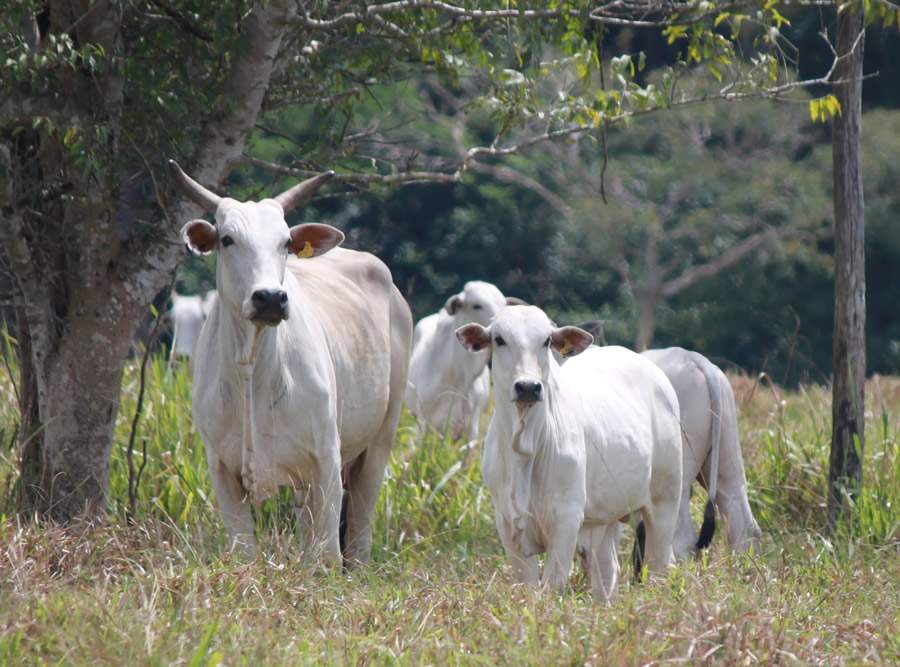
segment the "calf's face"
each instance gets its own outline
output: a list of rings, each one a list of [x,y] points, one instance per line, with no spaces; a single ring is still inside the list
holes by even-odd
[[[543,311],[533,306],[509,306],[500,311],[488,327],[474,322],[459,328],[456,334],[462,345],[471,351],[480,351],[490,346],[492,355],[492,375],[498,397],[505,393],[521,408],[526,408],[545,399],[552,361],[551,348],[566,356],[571,356],[585,350],[594,341],[590,334],[576,327],[555,327]]]
[[[190,221],[181,232],[187,247],[204,254],[218,250],[217,283],[218,297],[256,325],[275,326],[290,316],[289,296],[283,287],[288,256],[293,254],[305,258],[321,255],[340,244],[344,238],[343,233],[329,225],[310,223],[288,228],[281,206],[274,199],[242,203],[225,197],[216,209],[216,226],[201,220]]]
[[[507,301],[500,290],[493,284],[481,281],[470,281],[465,284],[463,291],[449,298],[444,306],[447,312],[456,317],[458,322],[476,322],[486,327],[501,309],[506,306]]]

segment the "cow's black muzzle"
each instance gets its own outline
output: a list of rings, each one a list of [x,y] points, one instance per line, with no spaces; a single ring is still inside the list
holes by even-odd
[[[251,319],[256,322],[260,322],[272,326],[279,324],[283,320],[287,319],[289,310],[288,295],[284,290],[276,289],[261,289],[253,292],[251,299],[254,314]]]
[[[515,401],[521,403],[534,403],[542,400],[543,394],[543,387],[541,382],[533,381],[521,380],[514,383]]]

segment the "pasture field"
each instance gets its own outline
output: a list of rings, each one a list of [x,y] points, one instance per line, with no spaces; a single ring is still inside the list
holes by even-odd
[[[580,572],[565,595],[539,595],[515,585],[494,530],[491,500],[480,482],[480,447],[468,448],[422,431],[405,415],[378,507],[373,565],[349,573],[314,571],[301,563],[284,499],[272,499],[257,513],[262,554],[248,562],[225,553],[225,535],[211,497],[202,442],[191,428],[189,377],[185,366],[170,368],[158,357],[149,366],[144,413],[136,443],[138,465],[147,456],[134,526],[125,521],[128,475],[125,452],[138,389],[136,364],[127,369],[112,467],[110,520],[104,525],[63,528],[19,522],[10,512],[17,482],[12,444],[17,420],[10,376],[0,371],[0,644],[0,664],[356,664],[642,664],[662,662],[900,664],[900,379],[876,378],[869,383],[865,484],[853,521],[830,540],[823,535],[825,488],[830,432],[830,398],[826,387],[813,386],[789,392],[752,378],[734,376],[752,507],[765,534],[759,553],[736,556],[726,551],[722,530],[703,558],[673,568],[666,581],[651,585],[630,584],[630,531],[623,540],[621,593],[610,607],[593,602]]]

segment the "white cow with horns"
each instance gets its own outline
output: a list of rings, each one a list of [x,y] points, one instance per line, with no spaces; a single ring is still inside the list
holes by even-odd
[[[555,327],[543,311],[530,305],[505,307],[488,327],[473,323],[460,328],[456,334],[467,350],[481,351],[491,347],[495,408],[486,439],[483,457],[483,477],[492,494],[499,536],[521,582],[560,590],[565,587],[576,550],[588,575],[594,596],[610,599],[616,590],[619,569],[617,550],[621,523],[634,511],[640,511],[646,524],[646,559],[651,572],[663,572],[673,559],[672,545],[678,514],[682,480],[682,445],[676,393],[660,369],[648,360],[622,347],[592,347],[592,335],[574,326]],[[580,354],[561,366],[551,352],[551,347],[565,357]],[[546,552],[543,575],[539,575],[538,555]]]
[[[509,303],[522,303],[519,299],[505,297],[495,285],[481,281],[468,281],[461,292],[451,296],[441,310],[420,320],[415,326],[406,397],[407,406],[414,415],[442,433],[448,432],[452,438],[464,437],[471,441],[478,437],[479,419],[487,405],[490,388],[490,379],[487,367],[489,354],[487,350],[471,355],[461,348],[456,339],[455,332],[462,325],[472,322],[488,325],[496,314]]]
[[[307,556],[333,565],[341,563],[340,528],[343,478],[347,486],[345,560],[366,561],[370,556],[372,516],[400,414],[406,380],[412,331],[412,317],[386,266],[371,254],[338,248],[345,235],[325,224],[302,224],[289,228],[284,216],[314,194],[334,173],[319,174],[274,198],[252,203],[217,196],[170,163],[179,183],[194,201],[215,214],[215,225],[200,219],[188,222],[181,231],[189,249],[203,254],[218,251],[216,274],[218,298],[202,330],[194,355],[193,420],[205,442],[210,473],[224,522],[236,546],[252,552],[254,543],[250,503],[260,501],[284,484],[294,488],[295,510]]]

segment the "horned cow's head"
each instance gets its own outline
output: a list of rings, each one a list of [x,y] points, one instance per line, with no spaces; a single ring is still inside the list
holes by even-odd
[[[218,250],[217,283],[219,298],[255,324],[275,326],[289,317],[289,297],[283,287],[287,258],[292,254],[307,258],[324,254],[343,242],[344,234],[333,226],[316,223],[306,223],[289,228],[284,217],[311,198],[321,186],[335,174],[331,170],[303,181],[274,198],[253,202],[242,202],[215,194],[184,173],[175,161],[170,160],[169,164],[181,188],[194,202],[215,215],[215,225],[199,218],[186,223],[181,230],[182,239],[189,250],[197,254],[207,254]]]

